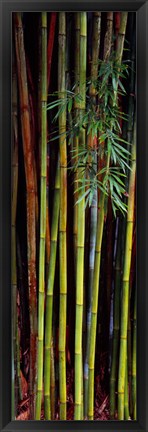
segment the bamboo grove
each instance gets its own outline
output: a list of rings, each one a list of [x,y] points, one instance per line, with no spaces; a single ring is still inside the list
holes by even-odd
[[[136,23],[135,12],[69,12],[13,13],[12,82],[12,201],[11,205],[12,241],[12,391],[11,395],[12,419],[31,420],[137,420],[136,367],[136,174]]]

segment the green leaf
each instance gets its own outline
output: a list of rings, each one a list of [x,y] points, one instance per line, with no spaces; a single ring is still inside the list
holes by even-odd
[[[68,112],[70,113],[72,108],[73,102],[71,98],[68,103]]]
[[[78,204],[89,194],[90,190],[89,188],[84,194],[82,194],[76,202],[76,204]]]

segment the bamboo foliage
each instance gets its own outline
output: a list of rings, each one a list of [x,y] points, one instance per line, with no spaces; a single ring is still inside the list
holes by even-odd
[[[44,288],[45,280],[44,276],[45,262],[45,247],[46,225],[46,146],[47,140],[46,136],[47,126],[47,64],[47,13],[42,13],[42,47],[41,51],[42,55],[42,65],[41,88],[41,172],[40,195],[41,204],[40,217],[40,238],[39,261],[39,289],[38,312],[38,355],[37,362],[38,366],[37,387],[36,410],[35,416],[36,420],[40,420],[41,410],[41,403],[43,383],[43,351],[44,329]]]

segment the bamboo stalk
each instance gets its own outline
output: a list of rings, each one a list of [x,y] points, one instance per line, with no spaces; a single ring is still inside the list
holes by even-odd
[[[130,419],[129,410],[129,396],[128,379],[128,359],[126,355],[126,363],[125,380],[125,384],[124,401],[124,418],[125,420],[129,420]]]
[[[78,11],[75,15],[75,81],[77,84],[75,88],[75,93],[76,95],[79,90],[80,66],[80,14]],[[74,216],[73,229],[74,247],[74,251],[75,269],[76,267],[76,263],[77,243],[78,223],[78,207],[76,203],[78,199],[78,195],[77,191],[78,187],[78,174],[77,169],[74,175]],[[78,156],[78,151],[79,139],[76,135],[74,142],[75,152],[75,161],[77,164]],[[76,119],[78,119],[79,111],[79,104],[76,103],[76,100],[74,103],[74,112]]]
[[[31,131],[32,143],[34,151],[35,151],[35,142],[36,138],[35,133],[35,125],[34,110],[32,97],[33,96],[29,95],[29,99],[30,113],[30,125]],[[34,156],[33,161],[34,178],[35,184],[35,204],[36,222],[36,231],[38,227],[39,212],[38,197],[38,189],[37,180],[37,176],[36,161]]]
[[[46,278],[47,280],[48,270],[49,262],[50,258],[51,240],[50,225],[49,208],[48,202],[49,196],[49,186],[47,181],[46,188],[46,234],[45,249],[46,255],[45,253],[46,267]],[[49,179],[48,174],[49,174],[47,171],[47,176]],[[48,155],[47,157],[47,164],[48,162]]]
[[[51,376],[50,385],[51,401],[51,420],[54,420],[55,418],[55,368],[54,351],[53,342],[53,338],[52,336],[51,345],[51,368],[50,372]]]
[[[111,51],[112,43],[112,38],[113,22],[113,12],[107,12],[107,27],[104,40],[104,53],[103,57],[104,61],[107,61],[109,59]]]
[[[50,85],[51,70],[52,58],[52,57],[54,41],[55,31],[57,15],[56,11],[51,13],[50,24],[50,28],[48,38],[47,55],[47,93]]]
[[[132,372],[132,353],[131,348],[132,350],[131,341],[131,325],[130,308],[131,290],[131,286],[129,289],[129,299],[128,314],[128,318],[127,335],[127,349],[128,369],[128,373],[129,391],[129,404],[130,416],[132,412],[132,403],[131,390]]]
[[[96,247],[95,252],[95,257],[94,272],[92,292],[92,315],[90,333],[89,359],[89,367],[88,390],[88,419],[93,421],[94,409],[94,378],[95,356],[96,333],[97,321],[98,299],[99,290],[100,268],[101,252],[103,232],[105,212],[105,195],[100,191],[99,204],[99,209],[97,227]],[[119,34],[120,36],[120,40],[118,43],[116,54],[116,62],[118,58],[119,65],[121,62],[123,50],[124,40],[127,18],[127,14],[123,13],[121,15],[121,21]],[[110,162],[110,154],[108,151],[106,166],[106,170],[108,170]],[[109,49],[106,56],[106,52],[104,52],[105,59],[108,59]]]
[[[92,205],[90,211],[90,242],[89,249],[90,247],[89,254],[89,273],[88,277],[89,279],[88,288],[87,311],[87,326],[86,345],[86,349],[84,367],[84,387],[85,397],[84,404],[85,402],[84,409],[84,415],[86,420],[87,418],[88,391],[88,362],[89,340],[90,333],[91,315],[91,305],[92,287],[94,267],[95,249],[96,236],[97,220],[97,187],[93,195]],[[94,104],[94,110],[95,108],[96,100],[96,96],[95,81],[97,80],[98,70],[98,62],[100,46],[101,17],[101,12],[94,12],[93,17],[93,26],[92,47],[92,51],[91,74],[91,79],[92,83],[91,83],[89,92]],[[95,147],[96,143],[96,137],[92,139],[92,134],[90,133],[88,137],[88,141],[91,147]],[[97,170],[97,155],[96,157],[96,167],[94,167],[95,171]]]
[[[30,125],[32,142],[32,146],[34,154],[35,156],[36,144],[36,124],[35,119],[36,121],[35,114],[35,106],[36,102],[35,95],[35,90],[33,82],[31,70],[29,60],[27,56],[26,57],[27,76],[28,84],[29,106],[30,112]],[[36,209],[36,229],[38,226],[38,217],[39,213],[38,196],[37,174],[36,161],[34,156],[33,161],[34,177],[35,185],[35,189]]]
[[[49,144],[47,144],[47,177],[46,192],[47,196],[46,201],[46,241],[45,248],[46,252],[45,256],[46,260],[46,286],[48,286],[48,272],[50,259],[51,247],[51,241],[50,224],[49,207],[48,203],[49,195],[49,150]],[[48,365],[48,369],[50,366],[51,379],[52,383],[51,400],[51,404],[52,408],[51,413],[51,419],[54,419],[54,398],[55,400],[54,391],[55,384],[54,381],[54,358],[53,347],[51,344],[51,350],[50,361],[51,365]],[[48,410],[47,406],[46,397],[44,397],[44,405],[46,406],[45,411],[45,417],[50,415],[50,409]],[[46,338],[46,323],[45,325],[45,340]],[[50,380],[48,384],[51,388],[51,385]],[[44,396],[45,394],[45,384],[44,386]],[[46,347],[45,349],[45,358],[46,356]],[[44,363],[46,363],[46,360],[44,360]],[[47,370],[47,365],[46,368]],[[45,364],[44,367],[45,368]],[[45,373],[45,369],[44,370]]]
[[[126,238],[125,251],[124,263],[123,276],[122,295],[121,312],[121,321],[120,344],[119,366],[118,389],[118,416],[119,420],[124,420],[124,399],[125,379],[126,361],[127,339],[128,310],[129,294],[129,283],[130,273],[131,259],[132,243],[133,229],[134,207],[134,203],[135,195],[134,197],[135,185],[136,161],[136,122],[134,122],[133,144],[132,147],[132,161],[130,174],[129,185],[128,209],[127,214]]]
[[[83,311],[83,296],[84,274],[84,250],[85,216],[85,200],[83,197],[78,204],[78,223],[77,246],[77,252],[76,275],[76,312],[75,335],[75,399],[74,416],[75,420],[81,420],[82,388],[82,333]],[[82,97],[82,101],[80,103],[80,117],[82,116],[85,109],[86,85],[86,41],[87,35],[87,16],[86,12],[81,12],[80,15],[80,93]],[[85,130],[79,134],[79,146],[85,146]],[[79,179],[83,175],[80,167],[78,170],[78,185],[79,183]],[[80,199],[84,192],[78,192],[78,199]]]
[[[95,255],[94,270],[93,274],[92,293],[91,318],[90,334],[89,349],[88,375],[88,419],[93,421],[94,409],[94,378],[95,356],[96,334],[97,322],[98,300],[99,290],[100,268],[102,240],[103,234],[105,210],[105,195],[101,192],[99,196],[99,208],[97,224],[96,240]],[[113,13],[107,13],[107,29],[105,37],[104,46],[104,54],[103,56],[105,60],[108,60],[109,54],[110,56],[111,46],[112,29],[113,21]],[[109,46],[107,43],[108,40]]]
[[[109,197],[108,201],[107,210],[106,232],[106,246],[107,244],[106,253],[106,276],[105,280],[106,288],[106,331],[107,335],[106,340],[106,351],[108,351],[110,358],[110,331],[111,309],[112,286],[113,272],[113,250],[114,230],[114,219],[111,200]],[[109,366],[109,359],[108,361],[108,368]]]
[[[91,317],[90,335],[89,350],[89,362],[88,369],[89,367],[88,380],[88,419],[93,421],[94,409],[94,375],[95,353],[96,336],[97,318],[98,303],[99,285],[100,268],[101,254],[102,238],[103,234],[104,220],[104,200],[105,196],[102,192],[100,193],[99,206],[97,225],[97,231],[96,240],[95,255],[94,272],[93,277],[92,294]]]
[[[45,324],[45,348],[44,371],[44,394],[45,416],[46,421],[51,419],[51,402],[50,398],[51,376],[51,367],[53,367],[51,360],[51,355],[53,355],[52,332],[52,327],[53,305],[53,294],[55,274],[56,257],[57,249],[57,244],[58,228],[59,218],[60,196],[60,173],[59,164],[58,162],[55,182],[55,186],[53,202],[53,209],[51,231],[51,249],[49,265],[48,276],[48,281],[46,299]]]
[[[37,117],[38,123],[38,147],[37,162],[38,170],[40,176],[40,170],[41,162],[40,164],[41,152],[41,78],[42,60],[41,48],[42,40],[42,36],[41,31],[42,33],[41,26],[41,15],[39,16],[38,33],[38,73],[38,93],[37,97],[38,113],[38,119]]]
[[[132,325],[133,323],[131,322],[132,320],[130,313],[129,312],[128,319],[127,339],[128,354],[129,358],[128,359],[128,367],[129,383],[129,387],[130,407],[130,417],[133,418],[133,414],[132,397],[132,351]],[[133,235],[132,254],[131,260],[130,279],[130,285],[129,290],[130,300],[131,298],[133,286],[133,279],[135,275],[136,254],[136,240],[135,215],[134,213],[134,228]],[[134,208],[134,212],[135,214],[135,209]],[[130,309],[130,305],[129,303],[129,307]]]
[[[123,52],[125,36],[127,21],[128,13],[126,12],[122,12],[120,18],[120,26],[118,35],[116,51],[116,60],[119,65],[121,64]]]
[[[39,288],[38,311],[38,345],[37,368],[37,389],[36,406],[35,419],[39,421],[41,414],[41,405],[43,382],[43,350],[44,328],[44,302],[45,266],[45,247],[46,225],[46,173],[47,169],[46,164],[46,155],[47,147],[46,149],[47,140],[46,136],[47,128],[47,13],[43,12],[41,16],[42,20],[42,66],[41,89],[41,171],[40,194],[40,234],[39,257]]]
[[[59,248],[60,282],[60,297],[59,320],[59,384],[60,406],[60,420],[66,420],[66,325],[67,303],[67,251],[66,242],[67,212],[67,164],[66,131],[66,110],[65,108],[59,117],[59,135],[62,134],[59,138],[60,158],[60,212],[59,235]],[[66,49],[66,16],[64,12],[59,12],[59,25],[58,48],[58,86],[59,96],[64,98],[65,87]]]
[[[115,418],[116,398],[116,384],[117,374],[118,356],[119,340],[120,318],[120,295],[121,273],[121,247],[120,249],[121,241],[121,219],[119,219],[118,226],[117,252],[116,258],[115,271],[115,277],[114,298],[114,306],[113,327],[113,337],[112,358],[111,370],[110,379],[110,418],[113,419]]]
[[[90,88],[90,94],[93,98],[93,95],[96,99],[96,97],[95,80],[97,79],[98,71],[98,62],[100,46],[100,42],[101,24],[101,12],[94,12],[93,17],[93,26],[92,45],[92,52],[91,71],[91,78],[92,82]]]
[[[16,241],[17,263],[18,288],[17,297],[17,304],[20,305],[20,316],[21,320],[20,331],[19,330],[19,310],[17,306],[17,327],[16,332],[17,354],[17,376],[18,392],[20,400],[22,400],[23,386],[21,378],[20,359],[20,348],[22,348],[22,352],[25,352],[26,348],[25,342],[24,342],[26,334],[27,334],[27,329],[29,332],[29,327],[28,325],[28,330],[25,326],[26,322],[25,297],[24,299],[25,295],[24,291],[26,290],[26,287],[24,287],[23,272],[22,259],[21,253],[20,244],[18,236],[17,235]],[[22,347],[20,347],[20,338],[22,341]],[[27,306],[28,308],[28,303]]]
[[[115,34],[116,38],[115,43],[115,48],[117,48],[118,32],[119,34],[120,25],[121,13],[119,12],[115,12]]]
[[[48,90],[50,85],[51,75],[51,67],[53,50],[55,31],[57,13],[52,11],[50,21],[50,26],[48,38],[47,51],[47,99],[48,97]],[[49,197],[49,173],[50,153],[50,145],[47,141],[47,187],[46,185],[47,190],[46,209],[46,269],[47,269],[46,273],[48,274],[48,270],[50,255],[50,228],[49,207],[48,203]]]
[[[30,407],[31,419],[34,415],[34,401],[36,377],[36,350],[37,328],[37,307],[36,284],[36,248],[35,225],[35,185],[33,165],[34,156],[32,147],[30,125],[29,111],[28,90],[27,83],[26,64],[24,46],[23,26],[22,25],[21,13],[14,14],[15,30],[15,41],[17,64],[18,77],[19,91],[19,95],[21,115],[22,134],[25,170],[27,199],[27,244],[28,266],[28,277],[29,299],[30,321],[30,380],[29,378],[30,386]]]
[[[130,76],[129,89],[128,110],[127,134],[128,135],[124,137],[126,138],[129,144],[127,144],[127,150],[131,151],[130,150],[130,145],[132,142],[133,129],[134,113],[134,101],[135,79],[135,43],[132,43],[131,50],[131,63]],[[131,389],[132,385],[131,370],[132,357],[131,350],[131,331],[130,310],[130,289],[129,292],[129,306],[128,319],[127,340],[128,362],[128,378],[129,382],[130,412],[130,416],[132,413],[132,404]],[[124,218],[123,223],[123,240],[125,239],[126,225],[126,221]],[[125,182],[126,188],[128,188],[129,176],[129,171],[127,168],[126,172],[127,176]],[[132,20],[131,34],[133,34],[134,28],[133,22]],[[127,157],[127,162],[129,165],[129,157]]]
[[[133,330],[133,343],[132,362],[132,412],[133,420],[137,420],[137,416],[136,401],[137,398],[136,393],[136,375],[137,371],[136,360],[137,357],[136,352],[136,338],[137,334],[136,327],[136,321],[137,303],[137,296],[136,291],[135,289],[134,307],[134,311]]]

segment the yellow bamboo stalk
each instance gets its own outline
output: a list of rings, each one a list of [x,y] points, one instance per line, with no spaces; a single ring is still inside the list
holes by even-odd
[[[61,135],[59,138],[60,160],[60,211],[59,234],[59,254],[60,276],[60,297],[59,320],[59,383],[60,405],[60,420],[66,420],[66,325],[67,303],[67,249],[66,244],[67,210],[67,159],[66,134],[66,107],[59,116],[59,135]],[[65,79],[66,57],[66,17],[65,12],[59,12],[59,26],[58,49],[58,89],[60,98],[64,98],[65,88]]]
[[[82,333],[83,311],[83,296],[84,274],[84,246],[85,224],[85,200],[83,197],[78,204],[78,223],[77,246],[77,254],[76,277],[76,313],[75,336],[75,403],[74,416],[75,420],[81,420],[82,408]],[[85,97],[86,99],[86,47],[87,25],[87,16],[86,12],[81,12],[80,15],[80,93],[82,97],[82,101],[80,103],[80,118],[84,112],[86,104]],[[85,130],[80,133],[79,140],[79,146],[85,146]],[[78,174],[78,185],[79,183],[79,178],[82,178],[82,171],[79,167]],[[84,192],[83,190],[78,193],[78,199],[80,199]]]
[[[42,59],[41,94],[41,169],[40,200],[40,235],[39,258],[39,288],[38,311],[38,345],[37,368],[37,389],[36,406],[35,419],[40,421],[41,411],[41,405],[43,385],[43,352],[44,330],[44,296],[45,274],[45,249],[46,227],[46,172],[47,168],[46,166],[47,160],[46,156],[47,148],[47,135],[46,137],[47,129],[47,13],[43,12],[41,15],[42,19],[42,53],[41,51]]]
[[[132,161],[129,182],[128,210],[127,213],[126,239],[125,248],[124,266],[123,273],[122,298],[121,309],[121,320],[120,343],[119,368],[118,387],[118,419],[123,421],[124,417],[124,401],[125,379],[126,364],[127,342],[127,335],[128,313],[129,291],[129,283],[131,262],[132,242],[133,235],[134,213],[135,187],[136,163],[136,120],[134,123],[133,144],[132,147]]]

